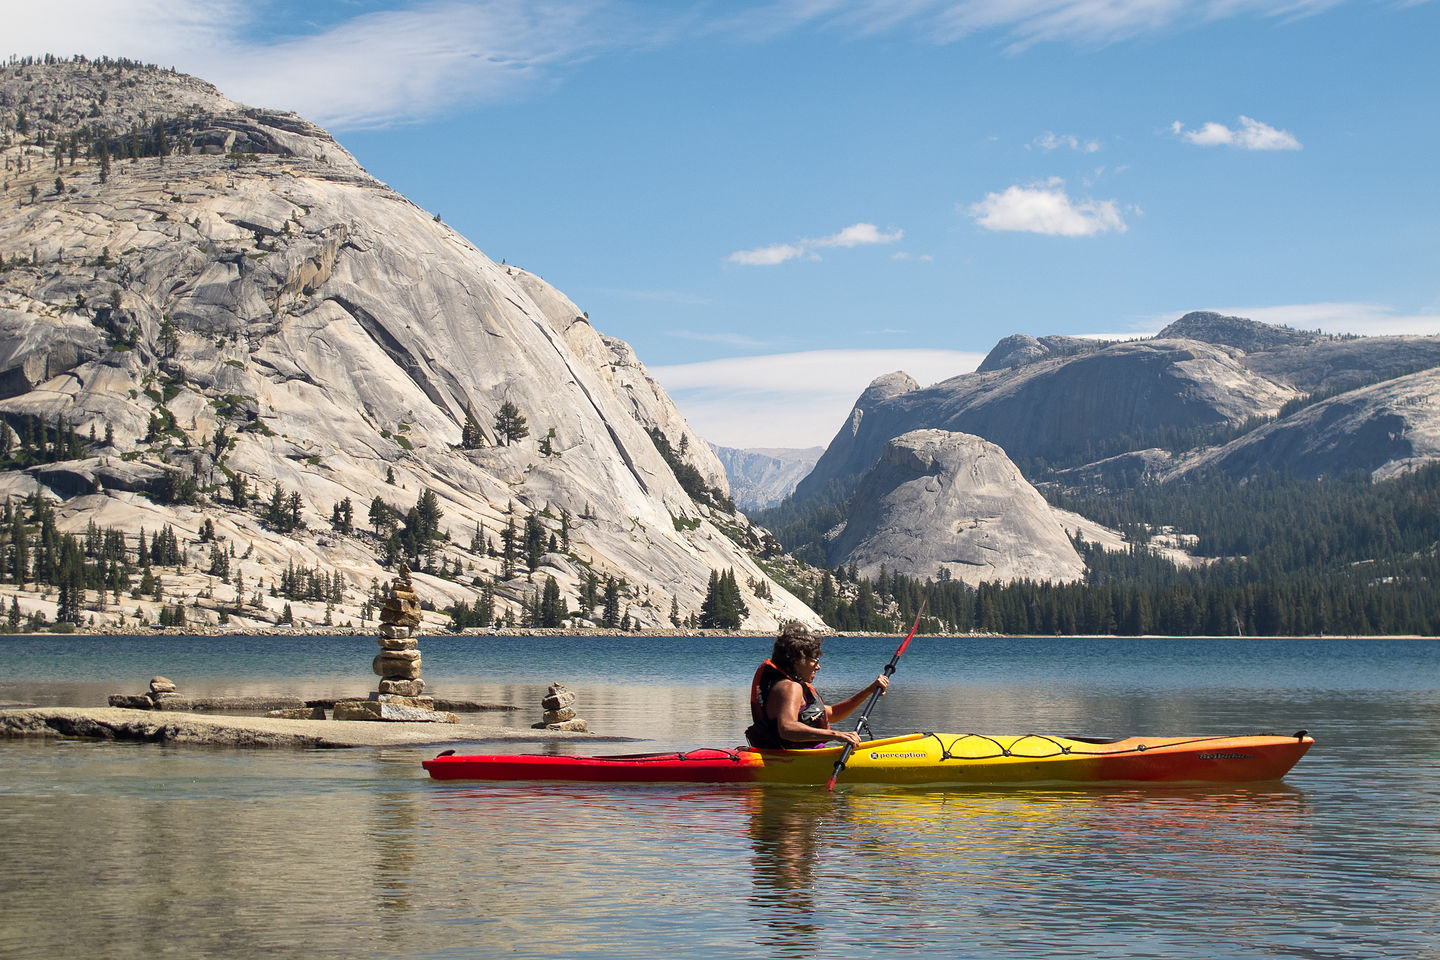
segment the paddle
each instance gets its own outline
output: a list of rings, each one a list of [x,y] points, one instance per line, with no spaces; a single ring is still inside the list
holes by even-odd
[[[927,601],[923,600],[916,618],[909,632],[885,667],[883,672],[887,678],[894,675],[898,663],[916,632]],[[827,784],[827,791],[833,791],[837,778],[845,767],[854,749],[854,745],[847,742]],[[857,732],[862,729],[868,730],[868,717],[883,690],[877,689],[869,698],[855,727]]]

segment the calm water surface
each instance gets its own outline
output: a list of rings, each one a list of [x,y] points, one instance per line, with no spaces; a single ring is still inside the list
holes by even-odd
[[[1318,744],[1283,783],[1247,787],[922,791],[467,784],[430,782],[418,764],[435,750],[247,751],[126,744],[0,741],[0,957],[855,957],[936,954],[959,957],[1440,958],[1440,645],[1433,641],[918,640],[913,644],[873,720],[876,730],[1113,735],[1312,731]],[[599,734],[646,739],[622,750],[736,744],[747,721],[744,689],[767,640],[423,638],[426,679],[435,695],[521,704],[517,715],[482,714],[521,729],[535,720],[546,683],[559,679],[580,693],[579,711]],[[138,693],[159,672],[191,694],[353,695],[374,687],[367,638],[22,638],[0,638],[0,701],[100,705],[108,693]],[[819,684],[832,700],[867,682],[892,653],[895,640],[830,640]]]

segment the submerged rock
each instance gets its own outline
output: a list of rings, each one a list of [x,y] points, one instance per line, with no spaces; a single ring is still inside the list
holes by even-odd
[[[393,721],[439,723],[458,723],[458,718],[455,714],[436,711],[395,703],[373,700],[343,701],[337,703],[332,715],[335,721]]]

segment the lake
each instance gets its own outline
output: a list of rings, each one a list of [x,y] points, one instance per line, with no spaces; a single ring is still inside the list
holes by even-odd
[[[1248,786],[915,790],[434,783],[419,765],[437,749],[248,750],[79,742],[1,740],[0,957],[860,957],[940,954],[953,957],[1440,958],[1440,644],[1433,640],[977,638],[916,638],[871,720],[877,734],[924,730],[1117,736],[1312,732],[1318,743],[1283,782]],[[422,637],[427,693],[522,706],[515,714],[479,714],[480,722],[528,728],[549,681],[566,682],[595,733],[644,743],[546,744],[541,750],[612,752],[739,744],[749,717],[744,694],[767,639]],[[374,687],[371,638],[22,637],[0,637],[0,701],[101,706],[109,693],[143,693],[151,675],[167,675],[185,695],[361,695]],[[868,682],[893,653],[895,638],[832,638],[817,683],[831,701]]]

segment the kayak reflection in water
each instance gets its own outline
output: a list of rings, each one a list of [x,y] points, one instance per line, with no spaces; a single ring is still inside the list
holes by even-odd
[[[768,749],[813,747],[828,741],[840,741],[858,745],[861,738],[856,732],[831,729],[831,722],[842,719],[857,709],[872,692],[879,691],[882,695],[888,686],[888,678],[882,674],[872,684],[833,706],[826,706],[813,684],[822,654],[822,640],[797,621],[782,623],[770,658],[763,662],[754,675],[750,697],[753,724],[745,731],[751,746]]]

